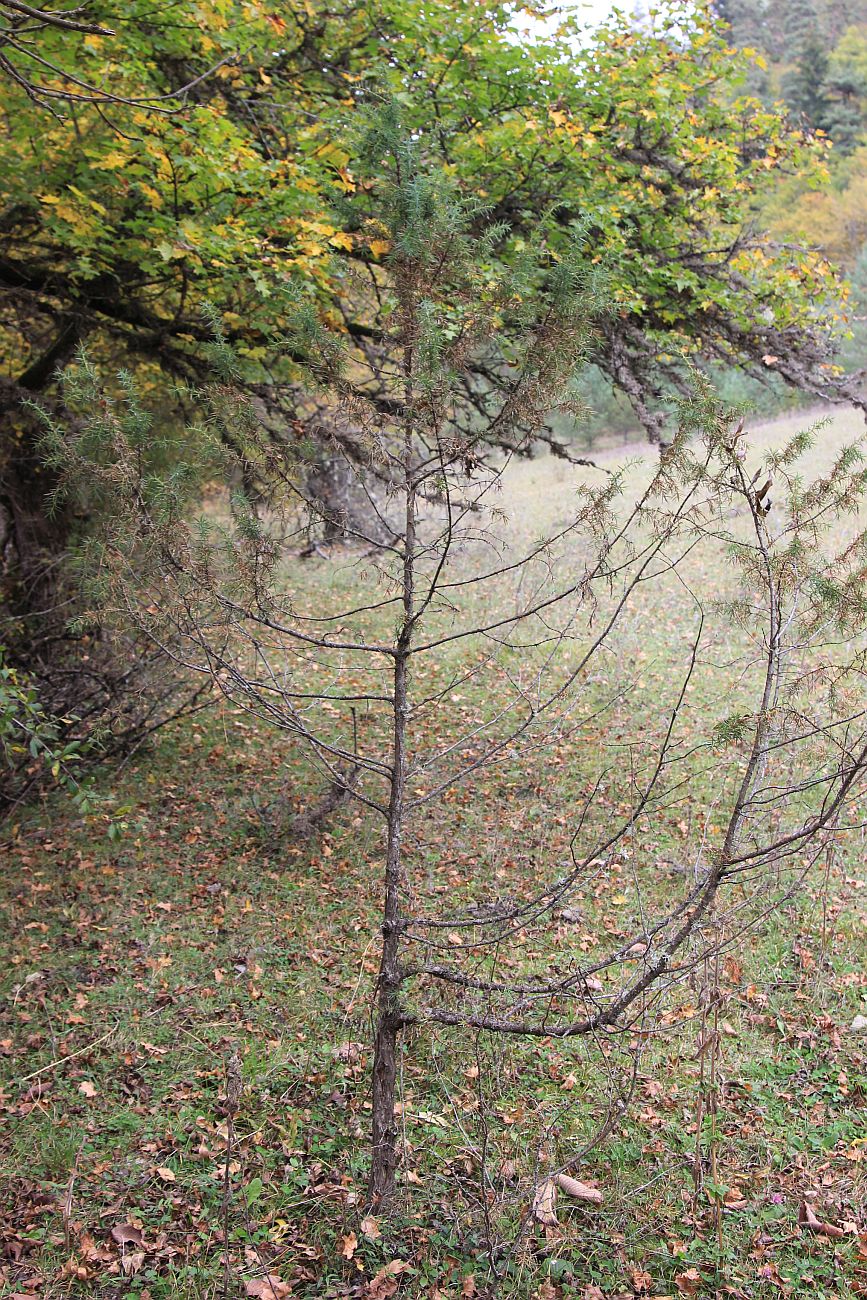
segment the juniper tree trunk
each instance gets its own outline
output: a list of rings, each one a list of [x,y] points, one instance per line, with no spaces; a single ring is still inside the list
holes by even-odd
[[[45,466],[39,453],[40,421],[25,403],[44,394],[54,380],[58,369],[68,362],[82,334],[75,319],[65,322],[53,344],[14,381],[0,384],[0,422],[3,426],[0,444],[0,529],[4,534],[0,548],[0,595],[6,611],[25,621],[38,610],[43,623],[58,560],[66,553],[72,521],[68,508],[48,512],[45,500],[57,483],[56,475]]]
[[[402,978],[400,964],[401,935],[405,925],[402,913],[401,890],[403,875],[402,849],[407,771],[407,738],[409,714],[409,664],[415,619],[416,490],[413,461],[414,431],[411,414],[413,406],[413,353],[414,321],[411,307],[405,299],[403,365],[406,418],[404,429],[403,466],[405,513],[403,541],[402,592],[403,616],[395,647],[393,677],[393,741],[390,796],[388,810],[382,928],[382,944],[377,990],[377,1019],[373,1057],[372,1103],[372,1157],[369,1190],[371,1202],[377,1206],[389,1198],[394,1189],[398,1155],[398,1132],[395,1120],[398,1051],[403,1019],[400,997]]]
[[[395,1120],[398,1045],[402,1022],[400,1002],[401,975],[399,962],[402,921],[400,892],[402,872],[401,854],[406,773],[407,655],[399,652],[395,662],[394,681],[394,745],[391,790],[388,815],[381,953],[377,998],[377,1023],[374,1043],[372,1093],[372,1156],[369,1191],[372,1204],[380,1204],[392,1194],[395,1181],[398,1132]]]

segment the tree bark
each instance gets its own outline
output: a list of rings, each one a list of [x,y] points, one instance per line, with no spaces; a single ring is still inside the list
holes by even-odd
[[[27,399],[45,391],[55,377],[57,369],[68,361],[81,337],[77,321],[69,320],[63,326],[51,346],[22,373],[17,380],[0,386],[0,412],[5,434],[0,452],[0,504],[8,521],[8,533],[0,566],[0,588],[10,610],[26,619],[33,609],[44,609],[47,583],[55,561],[66,550],[71,522],[69,513],[61,510],[52,515],[46,510],[46,497],[56,485],[56,475],[45,466],[39,453],[40,428],[36,415],[23,405]]]
[[[399,962],[399,954],[402,925],[400,894],[402,871],[401,853],[406,775],[406,734],[408,714],[407,683],[408,643],[396,658],[394,674],[394,748],[387,836],[381,955],[378,979],[377,1022],[374,1045],[372,1089],[372,1152],[369,1192],[372,1205],[380,1205],[393,1194],[396,1173],[398,1131],[395,1121],[398,1041],[403,1021],[399,1002],[402,977]],[[402,637],[410,635],[405,627]]]
[[[374,1046],[372,1093],[372,1157],[369,1190],[371,1204],[379,1206],[393,1194],[398,1160],[395,1115],[398,1043],[404,1019],[400,1003],[402,976],[399,959],[403,922],[400,893],[403,872],[402,841],[407,770],[407,737],[409,714],[409,664],[415,617],[416,484],[414,478],[413,367],[414,316],[409,299],[405,299],[403,369],[406,418],[404,428],[403,463],[405,510],[403,537],[402,592],[403,618],[397,640],[393,676],[393,750],[390,797],[388,811],[381,956],[378,983],[378,1015]]]

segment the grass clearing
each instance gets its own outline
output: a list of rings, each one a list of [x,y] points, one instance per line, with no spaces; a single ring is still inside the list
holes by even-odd
[[[249,718],[224,708],[168,733],[108,783],[118,804],[131,806],[128,835],[112,844],[97,817],[83,820],[59,799],[25,811],[4,846],[2,1052],[4,1296],[215,1296],[223,1291],[223,1183],[228,1155],[231,1294],[269,1273],[300,1297],[392,1294],[426,1297],[486,1294],[489,1237],[510,1243],[510,1266],[494,1293],[509,1297],[687,1295],[852,1297],[867,1294],[867,1244],[854,1231],[836,1239],[798,1227],[798,1207],[806,1197],[830,1223],[865,1225],[867,1037],[848,1030],[867,1002],[864,962],[867,883],[863,838],[854,835],[800,894],[727,956],[721,970],[719,1110],[708,1116],[700,1047],[706,1024],[706,971],[674,987],[660,1029],[645,1042],[633,1103],[577,1175],[604,1190],[603,1206],[560,1205],[560,1226],[546,1234],[527,1220],[534,1176],[582,1146],[605,1112],[609,1076],[621,1064],[618,1040],[506,1044],[462,1031],[413,1033],[404,1050],[401,1110],[406,1160],[400,1198],[391,1218],[362,1219],[368,1099],[369,995],[375,969],[381,836],[373,817],[351,806],[301,844],[261,815],[275,801],[296,813],[317,797],[317,782],[300,752]],[[563,730],[531,765],[507,761],[425,809],[408,847],[420,897],[450,901],[527,888],[567,851],[571,808],[588,788],[599,739],[626,756],[637,733],[651,734],[684,649],[671,632],[694,616],[688,590],[673,582],[637,609],[611,651],[611,680],[640,683],[607,710],[592,733]],[[581,900],[580,916],[558,926],[553,954],[535,954],[532,932],[515,945],[516,964],[564,960],[628,929],[636,908],[669,898],[697,837],[707,833],[708,770],[697,766],[684,802]],[[507,487],[512,546],[569,516],[575,471],[546,459],[512,467]],[[699,727],[738,697],[721,643],[696,679],[684,725]],[[348,559],[298,566],[298,602],[334,602],[359,584],[357,564]],[[244,1090],[231,1151],[225,1105],[225,1059],[236,1042],[242,1055]],[[456,719],[489,716],[497,701],[470,678],[453,690]],[[699,552],[687,561],[686,578],[722,599],[728,580]],[[859,426],[855,415],[836,415],[813,461],[818,469]],[[754,444],[770,448],[800,426],[791,418],[760,429]],[[437,682],[466,666],[455,649],[424,668]],[[592,816],[610,818],[619,798],[616,775]],[[694,1196],[696,1146],[703,1160],[704,1191]],[[712,1224],[713,1200],[724,1202],[721,1242]],[[374,1280],[395,1259],[406,1266]],[[448,735],[446,718],[425,720]]]

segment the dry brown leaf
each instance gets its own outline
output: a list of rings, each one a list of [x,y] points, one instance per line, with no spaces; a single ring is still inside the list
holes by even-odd
[[[127,1223],[121,1223],[115,1225],[111,1230],[110,1234],[114,1241],[121,1245],[131,1243],[144,1248],[144,1243],[141,1229]]]
[[[145,1251],[139,1251],[124,1254],[121,1259],[121,1267],[124,1274],[130,1276],[138,1272],[142,1267],[145,1260]]]
[[[95,1084],[88,1080],[83,1080],[78,1087],[78,1091],[89,1100],[95,1097],[97,1090]]]
[[[94,1276],[93,1271],[89,1269],[74,1257],[70,1257],[61,1267],[60,1272],[60,1277],[73,1279],[79,1281],[85,1281]]]
[[[581,1300],[606,1300],[605,1296],[600,1287],[596,1284],[591,1283],[586,1285],[582,1295]]]
[[[800,1226],[821,1235],[837,1239],[842,1238],[847,1235],[844,1229],[826,1222],[820,1221],[809,1202],[803,1201],[799,1207],[798,1220]]]
[[[564,1193],[576,1199],[600,1205],[603,1201],[603,1194],[600,1190],[562,1173],[557,1176],[557,1184]]]
[[[283,1300],[291,1294],[291,1288],[289,1284],[284,1282],[276,1275],[268,1275],[260,1278],[248,1280],[245,1284],[245,1292],[248,1297],[252,1297],[258,1300]]]
[[[652,1290],[653,1282],[651,1275],[642,1269],[636,1268],[632,1268],[630,1276],[633,1289],[637,1294],[643,1294],[648,1293]]]
[[[82,1232],[79,1236],[78,1245],[80,1252],[88,1262],[112,1263],[115,1259],[115,1254],[109,1248],[98,1246],[92,1236],[86,1232]]]
[[[370,1282],[365,1293],[367,1300],[386,1300],[395,1294],[398,1288],[397,1277],[411,1266],[405,1261],[396,1259],[383,1266]]]
[[[556,1206],[557,1187],[554,1179],[547,1179],[537,1187],[532,1204],[532,1215],[539,1223],[547,1227],[557,1225]]]
[[[377,1219],[371,1215],[367,1215],[361,1221],[360,1227],[363,1235],[372,1240],[377,1240],[381,1238],[381,1234]]]
[[[388,1276],[382,1270],[371,1280],[365,1293],[367,1300],[387,1300],[396,1294],[398,1287],[398,1281],[392,1276]]]
[[[473,1273],[463,1279],[461,1290],[461,1297],[473,1297],[477,1295],[476,1281]]]
[[[176,1183],[176,1175],[169,1167],[157,1167],[153,1170],[161,1180],[167,1183]]]
[[[340,1253],[346,1260],[351,1260],[357,1248],[358,1243],[356,1235],[352,1232],[342,1237],[342,1245]]]
[[[676,1275],[674,1279],[678,1291],[683,1295],[691,1296],[695,1295],[701,1283],[701,1275],[695,1267],[690,1268]]]

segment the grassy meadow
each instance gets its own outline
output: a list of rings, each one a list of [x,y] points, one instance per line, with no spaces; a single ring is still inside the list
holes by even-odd
[[[21,810],[3,833],[0,1040],[2,1150],[0,1297],[324,1297],[583,1297],[701,1296],[843,1300],[867,1295],[867,1184],[867,1035],[850,1027],[867,1009],[867,865],[862,832],[852,832],[784,905],[769,908],[757,930],[730,943],[716,971],[700,965],[670,987],[649,1032],[636,1039],[502,1041],[466,1031],[418,1029],[407,1036],[401,1066],[401,1193],[388,1215],[364,1213],[371,994],[376,969],[382,832],[374,814],[350,804],[303,838],[294,819],[318,799],[321,783],[297,744],[226,703],[168,730],[119,770],[96,777],[106,807],[83,819],[59,796]],[[529,890],[567,857],[576,814],[602,765],[609,774],[587,814],[588,834],[621,811],[629,757],[657,735],[695,624],[695,591],[709,610],[733,593],[733,574],[709,547],[688,556],[681,574],[640,595],[578,703],[565,707],[553,732],[421,807],[405,848],[417,899],[425,911]],[[623,850],[545,937],[528,927],[505,959],[515,971],[538,970],[602,951],[642,915],[678,895],[698,844],[718,833],[715,812],[736,767],[703,747],[674,804]],[[548,457],[511,466],[499,501],[507,543],[517,549],[568,518],[583,471]],[[434,694],[453,679],[447,707],[419,713],[419,726],[443,743],[497,710],[497,673],[517,672],[507,661],[475,675],[479,645],[458,643],[425,663],[419,685]],[[721,620],[696,671],[680,725],[686,750],[750,688],[736,634]],[[351,553],[299,562],[291,577],[299,608],[329,607],[375,579]],[[601,1205],[560,1199],[557,1227],[543,1228],[529,1214],[535,1183],[587,1144],[574,1174],[603,1193]],[[859,416],[834,413],[810,457],[817,471],[861,428]],[[613,1078],[634,1069],[630,1095],[603,1142],[591,1141],[610,1104]],[[751,456],[777,445],[813,417],[785,418],[750,434]],[[226,1119],[226,1060],[237,1045],[244,1088],[235,1125]],[[637,493],[648,471],[632,447],[601,452],[607,466],[634,457],[626,483]],[[798,1223],[805,1200],[839,1236]],[[106,836],[106,808],[127,824],[119,840]],[[719,1032],[711,1079],[706,1044],[711,1021]],[[468,572],[485,546],[467,546]],[[373,743],[380,720],[361,721]]]

